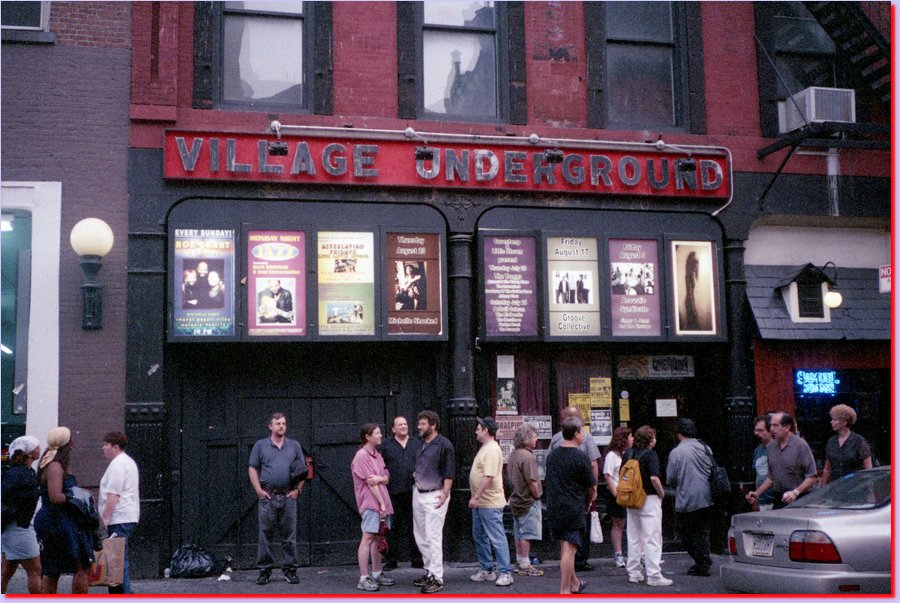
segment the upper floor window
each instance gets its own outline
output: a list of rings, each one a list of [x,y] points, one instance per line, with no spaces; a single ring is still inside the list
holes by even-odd
[[[646,129],[703,131],[705,125],[701,106],[692,107],[692,102],[702,106],[702,48],[699,42],[699,9],[690,3],[674,2],[585,2],[590,99],[589,120],[591,127],[632,129],[639,128]]]
[[[330,112],[331,59],[330,38],[331,9],[329,4],[286,0],[254,0],[213,3],[197,3],[195,17],[195,106],[244,109],[283,109],[295,112]],[[327,47],[316,48],[316,37],[324,30],[329,34],[322,37]]]
[[[524,52],[523,35],[510,36],[510,22],[514,30],[523,27],[521,3],[485,1],[477,2],[433,1],[426,2],[402,2],[398,4],[398,64],[400,75],[400,117],[492,121],[516,121],[524,115],[524,95],[510,94],[511,81],[524,81],[524,66],[510,76],[511,56]]]
[[[48,27],[49,15],[49,2],[35,1],[0,2],[0,24],[5,29],[12,29],[42,31],[46,31]]]

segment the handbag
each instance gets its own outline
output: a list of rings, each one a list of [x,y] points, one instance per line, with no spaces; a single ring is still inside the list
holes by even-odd
[[[380,525],[379,534],[380,538],[378,544],[378,549],[379,553],[383,555],[389,551],[388,535],[390,530],[387,525],[385,519],[382,519]]]
[[[604,541],[598,511],[595,510],[590,512],[590,543],[602,544]]]
[[[711,497],[714,503],[722,503],[726,502],[731,492],[731,483],[726,470],[723,466],[718,465],[709,447],[704,443],[708,455],[711,463],[710,473],[708,478],[709,480]]]
[[[95,554],[95,560],[89,570],[89,586],[104,586],[111,587],[121,585],[124,579],[124,564],[126,544],[126,538],[112,536],[102,540],[102,549]]]

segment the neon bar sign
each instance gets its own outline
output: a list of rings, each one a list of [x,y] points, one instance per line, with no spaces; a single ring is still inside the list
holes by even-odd
[[[827,395],[834,396],[837,392],[837,387],[841,382],[836,371],[832,370],[817,370],[813,371],[805,370],[795,370],[795,392],[807,395]]]

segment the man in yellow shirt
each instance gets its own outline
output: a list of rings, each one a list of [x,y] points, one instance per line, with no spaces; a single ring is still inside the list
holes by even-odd
[[[476,582],[493,581],[496,586],[509,586],[514,582],[511,571],[509,547],[503,525],[503,509],[506,504],[503,488],[502,472],[503,464],[501,448],[496,441],[497,423],[492,417],[477,418],[475,434],[481,447],[473,462],[470,474],[470,487],[472,494],[467,506],[472,510],[472,532],[476,547],[476,555],[482,569],[469,578]],[[495,556],[497,563],[496,572],[492,561]]]

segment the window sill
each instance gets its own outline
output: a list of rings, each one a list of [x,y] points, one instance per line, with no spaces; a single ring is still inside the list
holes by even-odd
[[[2,29],[0,32],[0,39],[4,43],[17,43],[40,44],[55,44],[56,38],[55,34],[50,32],[26,30]]]

